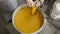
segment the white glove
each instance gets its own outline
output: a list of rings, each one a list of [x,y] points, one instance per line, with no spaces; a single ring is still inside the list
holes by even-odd
[[[28,5],[31,7],[35,6],[34,5],[38,6],[42,6],[40,5],[43,4],[44,0],[26,0]]]

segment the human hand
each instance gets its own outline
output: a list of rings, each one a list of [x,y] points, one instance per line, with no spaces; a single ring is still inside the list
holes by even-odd
[[[31,7],[35,6],[33,5],[41,6],[42,3],[43,5],[44,0],[26,0],[28,5]]]

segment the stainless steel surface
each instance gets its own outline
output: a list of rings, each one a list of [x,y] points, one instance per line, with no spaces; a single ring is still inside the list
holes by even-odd
[[[6,27],[7,23],[6,25],[6,20],[4,18],[1,14],[0,12],[0,34],[9,34],[9,32]]]
[[[51,20],[52,22],[49,23],[53,24],[56,28],[60,28],[60,20],[59,19],[60,19],[59,15],[60,16],[60,11],[58,11],[57,6],[56,7],[57,3],[59,3],[60,1],[57,1],[54,3],[53,8],[51,15],[50,15],[52,19],[54,19],[53,21]],[[56,20],[55,22],[54,20]],[[58,19],[59,18],[59,19]]]
[[[0,7],[4,9],[2,10],[9,11],[13,11],[15,9],[17,9],[15,8],[19,5],[18,4],[17,0],[3,0],[1,1],[0,2]]]

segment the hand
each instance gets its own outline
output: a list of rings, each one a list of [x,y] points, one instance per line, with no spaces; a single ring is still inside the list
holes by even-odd
[[[44,0],[26,0],[28,5],[31,7],[33,7],[35,4],[36,6],[36,1],[37,3],[37,5],[41,6],[39,5],[42,4],[43,4]]]

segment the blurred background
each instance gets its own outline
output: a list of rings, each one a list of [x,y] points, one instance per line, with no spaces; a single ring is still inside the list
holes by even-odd
[[[16,30],[15,29],[12,24],[12,15],[15,9],[22,4],[26,3],[26,1],[24,0],[0,0],[0,34],[22,34],[20,33]],[[45,22],[44,27],[41,32],[37,33],[38,34],[60,34],[60,25],[56,26],[58,25],[55,25],[57,24],[60,24],[60,22],[56,22],[57,23],[55,24],[55,22],[53,19],[47,18],[46,19],[46,24]],[[52,14],[53,7],[55,3],[59,2],[60,0],[44,0],[44,4],[41,8],[44,12],[46,15],[46,16],[51,17],[50,15]]]

